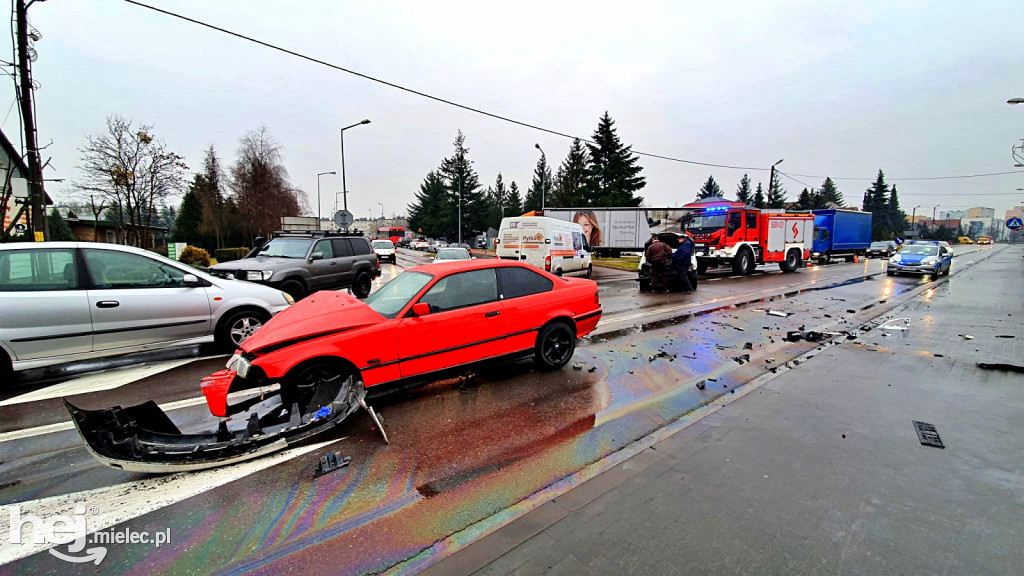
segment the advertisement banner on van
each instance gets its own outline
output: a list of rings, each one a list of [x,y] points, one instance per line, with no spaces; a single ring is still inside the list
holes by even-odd
[[[641,249],[652,234],[664,232],[681,232],[681,223],[687,211],[682,209],[648,208],[626,209],[582,208],[578,209],[545,209],[545,216],[567,221],[580,223],[591,247],[630,249]]]

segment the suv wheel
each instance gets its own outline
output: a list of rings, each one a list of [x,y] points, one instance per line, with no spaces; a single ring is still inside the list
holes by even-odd
[[[279,289],[291,295],[295,301],[299,301],[307,295],[306,287],[301,281],[292,279],[284,281],[280,286]]]
[[[362,271],[356,278],[352,286],[352,293],[358,298],[362,299],[367,297],[370,293],[372,286],[372,280],[368,274]]]

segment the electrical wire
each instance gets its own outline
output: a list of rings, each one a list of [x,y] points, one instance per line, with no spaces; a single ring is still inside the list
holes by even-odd
[[[926,181],[973,178],[987,177],[1014,174],[1024,173],[1024,170],[1009,171],[977,174],[928,177],[909,177],[905,178],[885,177],[889,181]],[[833,180],[850,180],[873,181],[878,177],[835,177],[827,176]],[[793,176],[798,176],[810,178],[826,178],[826,176],[822,176],[802,174],[795,174],[794,172]]]
[[[538,131],[570,139],[576,139],[589,144],[597,144],[590,140],[511,118],[429,94],[333,64],[295,51],[208,23],[134,0],[123,0],[127,3],[213,30],[320,65],[428,99],[471,112]],[[637,155],[692,165],[729,169],[753,171],[767,171],[771,168],[742,166],[703,162],[632,150]],[[920,178],[890,178],[890,180],[936,180],[962,178],[970,178],[1011,174],[1024,172],[1023,170],[985,174]],[[872,178],[840,177],[832,180],[875,180]],[[792,174],[794,176],[813,178],[825,178],[811,175]]]

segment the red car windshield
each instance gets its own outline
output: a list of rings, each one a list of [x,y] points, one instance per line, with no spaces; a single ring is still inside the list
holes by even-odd
[[[408,303],[434,276],[428,274],[410,271],[402,273],[384,285],[364,300],[367,305],[382,316],[393,319]]]

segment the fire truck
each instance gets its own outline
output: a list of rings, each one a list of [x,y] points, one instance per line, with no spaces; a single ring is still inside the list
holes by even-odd
[[[782,272],[794,272],[809,258],[813,240],[814,218],[813,214],[769,209],[759,209],[719,198],[709,198],[686,205],[687,214],[683,220],[683,227],[694,239],[699,273],[703,274],[709,267],[731,265],[735,275],[746,275],[752,273],[757,265],[772,262],[778,263]]]

